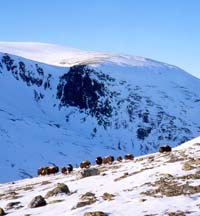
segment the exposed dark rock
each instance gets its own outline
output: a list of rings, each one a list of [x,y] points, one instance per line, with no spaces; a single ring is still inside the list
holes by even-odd
[[[44,198],[40,195],[39,195],[34,198],[32,200],[29,204],[30,209],[31,208],[35,208],[45,206],[47,204]]]
[[[70,191],[68,187],[68,186],[63,183],[58,183],[56,188],[55,188],[52,190],[48,192],[47,193],[45,196],[45,198],[49,198],[50,197],[55,196],[62,193],[65,194],[69,194],[70,192]]]
[[[89,192],[85,193],[85,194],[81,196],[80,201],[77,203],[76,208],[82,207],[88,205],[90,205],[96,202],[96,198],[94,193]]]
[[[95,211],[93,212],[88,212],[84,213],[84,215],[82,216],[107,216],[109,215],[101,211]]]
[[[83,178],[93,176],[101,174],[100,173],[100,171],[96,168],[87,168],[89,169],[84,169],[80,171],[80,178]]]
[[[143,140],[147,137],[148,137],[151,132],[152,128],[148,127],[149,128],[138,128],[137,133],[137,135],[138,139],[142,139]]]
[[[77,107],[81,110],[87,110],[91,116],[95,116],[98,120],[98,124],[103,124],[105,120],[104,116],[106,117],[110,117],[112,112],[112,108],[108,99],[100,100],[101,96],[102,97],[106,98],[108,91],[103,81],[107,81],[111,80],[111,78],[102,73],[96,72],[95,70],[91,69],[84,65],[80,65],[78,66],[74,66],[70,68],[69,72],[60,77],[60,82],[57,88],[57,97],[61,102],[61,106],[72,106]]]
[[[4,210],[2,209],[4,208],[0,208],[0,216],[2,216],[6,215]]]
[[[11,202],[6,205],[6,209],[9,209],[7,210],[17,207],[15,206],[19,206],[20,202]]]

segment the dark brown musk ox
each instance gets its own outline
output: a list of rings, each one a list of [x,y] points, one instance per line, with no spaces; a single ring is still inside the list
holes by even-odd
[[[86,161],[82,161],[80,164],[80,167],[83,168],[88,168],[92,165],[91,164],[88,160],[84,160]]]
[[[66,167],[62,167],[61,170],[62,175],[63,174],[67,174],[67,168]]]
[[[164,145],[160,147],[159,150],[160,153],[169,152],[173,151],[172,150],[172,148],[168,145]]]
[[[55,174],[59,172],[59,168],[56,166],[46,166],[48,167],[43,167],[38,169],[37,173],[39,174],[37,175],[46,175]]]
[[[97,159],[95,160],[97,165],[102,165],[103,160],[102,157],[99,156],[95,158]]]
[[[44,168],[42,167],[40,168],[38,168],[37,173],[38,177],[40,175],[43,175],[43,172]]]
[[[72,164],[69,164],[68,163],[67,168],[68,173],[71,173],[73,171],[73,167]]]
[[[51,169],[50,173],[51,172],[50,174],[55,174],[59,172],[59,167],[57,166],[53,166],[49,168]]]
[[[103,158],[103,164],[112,164],[114,161],[114,157],[110,155],[106,156]]]
[[[121,162],[122,161],[122,157],[120,156],[118,156],[117,159],[118,162]]]
[[[124,159],[127,160],[133,160],[134,158],[133,154],[125,154]]]

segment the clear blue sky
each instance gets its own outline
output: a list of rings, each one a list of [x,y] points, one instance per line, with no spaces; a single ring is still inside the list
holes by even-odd
[[[200,0],[2,0],[0,3],[0,41],[30,41],[54,43],[66,45],[82,49],[125,53],[147,57],[176,65],[200,77]]]

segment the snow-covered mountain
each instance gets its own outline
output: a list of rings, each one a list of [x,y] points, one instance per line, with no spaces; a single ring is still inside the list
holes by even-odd
[[[0,47],[0,140],[1,145],[0,160],[0,173],[4,173],[0,178],[0,182],[9,181],[34,175],[38,167],[49,164],[63,165],[67,163],[77,164],[84,159],[94,161],[96,156],[111,154],[115,156],[128,152],[139,155],[157,151],[158,147],[165,143],[175,146],[200,134],[200,80],[194,77],[177,67],[141,57],[84,51],[54,45],[38,43],[11,43],[1,42]]]
[[[138,157],[131,161],[115,162],[111,165],[94,166],[89,170],[99,170],[98,175],[82,178],[80,168],[76,169],[70,174],[67,175],[59,174],[47,176],[42,176],[8,183],[0,185],[0,207],[10,216],[20,216],[25,215],[38,216],[52,216],[56,215],[63,216],[125,216],[133,215],[138,216],[199,216],[200,200],[200,186],[199,182],[200,176],[200,137],[199,137],[173,149],[171,153],[157,153]],[[32,199],[40,194],[45,200],[42,207],[31,208],[30,204]],[[58,188],[63,188],[63,193],[59,193]],[[101,211],[101,214],[94,214],[97,211]],[[93,215],[88,213],[93,212]]]

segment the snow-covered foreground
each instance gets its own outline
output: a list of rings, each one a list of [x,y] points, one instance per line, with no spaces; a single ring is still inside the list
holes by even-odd
[[[80,168],[75,169],[72,174],[65,175],[61,174],[38,177],[8,183],[0,185],[0,207],[4,208],[5,212],[10,216],[18,216],[29,215],[34,216],[38,215],[43,216],[53,216],[57,215],[61,216],[72,215],[82,216],[85,212],[102,211],[108,215],[117,216],[123,216],[132,215],[136,216],[151,215],[183,215],[198,216],[200,211],[200,136],[173,149],[171,153],[157,153],[145,156],[137,157],[132,161],[115,162],[111,165],[105,165],[101,166],[93,165],[100,171],[99,175],[82,178],[80,178]],[[34,208],[28,208],[30,202],[35,196],[40,195],[45,196],[47,192],[55,188],[58,183],[65,183],[69,188],[71,194],[61,194],[46,198],[47,205],[42,207]],[[81,207],[76,207],[82,195],[88,192],[93,193],[95,197],[92,203]],[[11,202],[19,202],[12,206]],[[105,196],[105,192],[109,193],[110,195]]]

